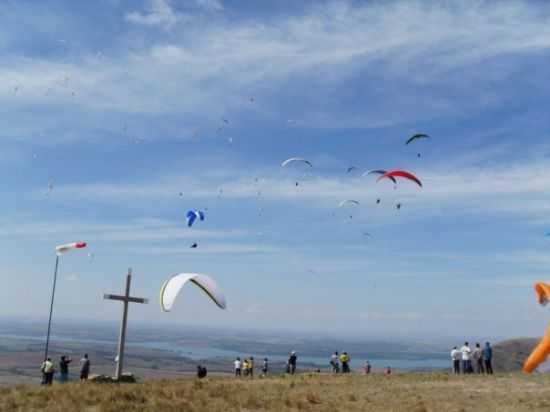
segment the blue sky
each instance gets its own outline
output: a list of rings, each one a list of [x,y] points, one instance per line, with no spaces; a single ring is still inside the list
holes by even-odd
[[[541,334],[549,313],[536,305],[531,284],[547,278],[550,220],[549,130],[550,5],[539,1],[375,2],[360,1],[272,2],[201,0],[103,0],[92,2],[50,1],[4,1],[0,7],[0,96],[2,111],[0,166],[0,227],[1,265],[0,314],[7,316],[39,317],[47,314],[55,245],[80,239],[90,243],[89,251],[62,257],[56,317],[117,320],[120,313],[115,303],[102,301],[101,293],[121,291],[125,269],[134,267],[134,293],[151,298],[151,305],[132,308],[131,318],[142,321],[247,328],[277,328],[371,336],[509,336]],[[186,289],[172,314],[161,314],[156,301],[161,284],[169,275],[183,271],[207,273],[219,281],[226,293],[230,309],[222,313],[194,289]],[[424,189],[402,181],[395,190],[391,184],[344,172],[352,164],[362,170],[404,168],[423,179]],[[294,156],[306,157],[315,165],[311,171],[280,168],[281,161]],[[191,229],[185,228],[185,212],[192,208],[207,208],[207,219]],[[414,132],[427,132],[432,138],[406,147],[403,142]],[[357,199],[361,204],[350,212],[336,207],[344,199]]]

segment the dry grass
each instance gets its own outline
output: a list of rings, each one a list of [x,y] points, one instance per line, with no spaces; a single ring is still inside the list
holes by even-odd
[[[489,377],[476,376],[456,377],[441,373],[406,374],[360,376],[300,375],[293,377],[278,377],[251,380],[236,380],[227,377],[211,378],[200,381],[189,379],[154,381],[137,384],[118,385],[100,384],[79,384],[55,385],[49,388],[34,386],[22,386],[0,389],[0,411],[87,411],[91,412],[176,411],[240,411],[390,411],[500,411],[550,411],[550,376],[542,375],[525,376],[518,374],[506,374]]]

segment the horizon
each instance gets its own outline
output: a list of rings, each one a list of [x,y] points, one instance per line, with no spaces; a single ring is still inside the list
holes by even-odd
[[[21,1],[0,4],[1,101],[5,112],[1,138],[0,267],[0,312],[3,317],[46,317],[49,306],[56,245],[76,241],[88,241],[88,248],[61,257],[53,322],[66,318],[119,322],[121,304],[102,300],[103,293],[122,293],[127,267],[133,268],[132,295],[151,299],[149,305],[130,305],[129,325],[138,323],[302,331],[307,334],[394,336],[398,337],[479,336],[507,338],[542,335],[548,319],[548,310],[537,305],[532,283],[545,280],[550,259],[549,169],[550,91],[546,74],[550,56],[550,3],[525,1],[495,2],[352,1],[252,2],[245,0],[105,0],[89,3],[65,0]],[[229,305],[220,311],[195,286],[186,286],[170,313],[162,313],[156,300],[163,281],[180,272],[206,273],[220,283]],[[402,178],[396,184],[360,173],[378,168],[409,170],[423,181],[422,189]],[[284,159],[303,156],[314,165],[307,169],[280,167]],[[195,209],[205,210],[206,219],[186,227],[186,212]],[[431,137],[405,145],[406,140],[415,133],[426,133]],[[338,207],[346,199],[358,200],[358,206]]]

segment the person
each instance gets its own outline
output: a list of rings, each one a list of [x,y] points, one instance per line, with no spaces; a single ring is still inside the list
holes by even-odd
[[[234,362],[234,369],[235,377],[239,377],[242,376],[241,371],[242,364],[240,358],[238,356]]]
[[[349,364],[350,358],[347,352],[343,352],[340,356],[340,360],[342,367],[342,373],[349,373],[350,371]]]
[[[453,363],[453,373],[456,374],[460,374],[460,360],[462,356],[460,351],[458,350],[456,346],[454,346],[452,350],[450,355]]]
[[[332,369],[332,372],[335,373],[339,373],[339,368],[340,370],[339,363],[339,356],[337,351],[335,351],[331,356],[330,364]]]
[[[249,372],[248,372],[250,377],[253,378],[254,372],[254,357],[251,356],[249,359],[248,366],[249,364]]]
[[[289,367],[289,373],[294,376],[296,369],[297,356],[295,351],[292,351],[288,361]]]
[[[370,374],[371,372],[371,365],[369,361],[367,360],[365,363],[365,368],[364,366],[365,374]]]
[[[269,368],[268,361],[268,357],[264,358],[262,368],[262,372],[263,376],[267,376]]]
[[[386,374],[389,375],[393,374],[392,373],[391,367],[389,366],[387,366],[386,370]]]
[[[90,370],[90,361],[88,357],[88,356],[87,352],[82,359],[80,361],[80,380],[85,382],[88,378]]]
[[[476,343],[475,348],[472,354],[472,358],[473,358],[476,371],[479,374],[484,374],[485,372],[483,362],[483,352],[479,343]]]
[[[197,377],[200,379],[205,378],[207,375],[207,370],[205,366],[204,368],[201,364],[197,365]]]
[[[248,376],[249,370],[249,363],[247,358],[246,357],[243,361],[243,376]]]
[[[461,347],[460,351],[462,355],[462,371],[464,374],[468,374],[472,373],[471,356],[471,350],[468,342],[465,342],[463,346]]]
[[[59,373],[60,371],[59,380],[60,383],[64,383],[68,381],[69,379],[69,365],[72,361],[71,357],[67,358],[66,356],[62,356],[60,357],[59,368]]]
[[[483,356],[485,369],[487,374],[493,374],[492,361],[492,348],[489,342],[486,342],[485,347],[483,351]]]
[[[51,360],[51,358],[47,358],[42,364],[41,366],[41,370],[43,375],[42,382],[43,385],[52,385],[54,373],[55,373],[55,368],[53,363]]]

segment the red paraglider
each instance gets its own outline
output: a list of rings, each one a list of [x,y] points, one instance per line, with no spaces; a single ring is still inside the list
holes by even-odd
[[[406,171],[400,170],[390,170],[392,171],[388,171],[377,179],[377,181],[378,181],[384,178],[390,178],[400,177],[413,181],[421,187],[423,187],[421,181],[415,176],[413,174]]]

